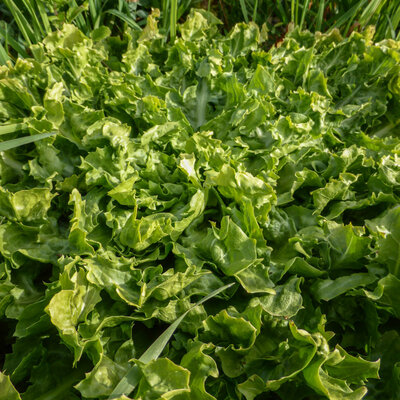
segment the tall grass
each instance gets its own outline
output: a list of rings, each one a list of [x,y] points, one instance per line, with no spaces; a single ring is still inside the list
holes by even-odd
[[[177,22],[178,4],[178,0],[171,0],[170,15],[170,38],[172,42],[174,42],[176,37]]]
[[[161,29],[173,42],[176,37],[178,20],[194,6],[199,5],[201,0],[160,0],[156,1],[146,0],[131,1],[127,0],[66,0],[61,6],[55,0],[1,0],[0,5],[0,31],[0,63],[5,63],[17,57],[27,57],[29,46],[43,40],[45,36],[55,29],[60,28],[63,23],[73,23],[86,34],[90,35],[91,31],[104,25],[112,29],[114,34],[118,34],[124,30],[124,24],[135,30],[141,30],[146,23],[146,19],[152,8],[160,8],[162,21]]]
[[[27,57],[29,45],[40,42],[52,31],[61,27],[62,23],[73,23],[87,35],[104,24],[114,29],[114,33],[122,31],[124,24],[139,31],[144,24],[149,10],[140,8],[136,2],[129,2],[125,0],[67,0],[59,6],[55,1],[33,0],[1,0],[0,5],[0,52],[0,64],[18,57]]]
[[[85,34],[90,35],[91,31],[105,25],[112,29],[113,34],[120,34],[126,25],[135,30],[140,30],[145,25],[147,16],[151,12],[151,8],[159,8],[161,12],[160,30],[173,42],[177,35],[177,25],[181,18],[194,6],[203,6],[216,14],[224,23],[225,29],[229,30],[235,23],[254,21],[260,25],[266,23],[272,40],[278,39],[285,34],[289,24],[313,31],[327,31],[333,28],[339,28],[344,36],[355,30],[361,30],[370,24],[376,25],[376,40],[387,38],[400,38],[400,0],[234,0],[101,0],[65,0],[61,7],[55,0],[1,0],[0,5],[0,64],[11,62],[18,57],[27,57],[29,53],[29,46],[40,41],[53,30],[59,28],[64,22],[76,24]]]
[[[237,1],[225,0],[208,1],[208,6],[224,20],[227,30],[236,23],[242,21],[247,21],[251,15],[252,20],[260,24],[266,23],[271,34],[279,35],[285,32],[286,27],[290,23],[303,29],[308,29],[312,31],[327,31],[335,27],[341,30],[344,35],[348,34],[355,29],[363,30],[368,24],[376,25],[376,39],[390,38],[394,39],[399,36],[400,18],[400,0],[275,0],[241,0]]]

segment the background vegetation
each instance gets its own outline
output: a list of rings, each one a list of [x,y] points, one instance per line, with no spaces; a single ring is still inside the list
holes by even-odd
[[[288,29],[289,24],[313,31],[328,31],[334,28],[339,28],[344,36],[355,30],[360,31],[369,25],[376,25],[375,41],[385,38],[399,39],[400,11],[400,1],[378,0],[300,0],[180,0],[14,0],[2,0],[0,4],[0,63],[5,63],[9,60],[13,61],[18,57],[26,57],[29,53],[29,46],[40,41],[54,29],[59,29],[65,22],[74,24],[87,35],[102,26],[110,27],[115,35],[120,34],[126,25],[136,30],[142,29],[152,8],[158,8],[160,12],[160,25],[164,33],[170,38],[175,39],[177,22],[187,14],[192,7],[199,7],[213,11],[223,22],[223,29],[228,32],[236,22],[255,21],[258,25],[266,24],[270,38],[269,44],[273,44],[282,39]]]

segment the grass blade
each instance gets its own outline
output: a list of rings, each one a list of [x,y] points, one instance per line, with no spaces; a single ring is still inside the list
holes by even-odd
[[[255,23],[256,22],[258,7],[258,0],[255,0],[253,12],[253,16],[252,19]]]
[[[147,363],[158,358],[160,355],[176,329],[188,313],[193,309],[225,290],[234,285],[234,283],[231,283],[215,290],[195,304],[184,313],[167,328],[153,343],[143,354],[138,360],[144,363]],[[110,399],[114,399],[124,395],[129,395],[134,390],[140,379],[140,373],[137,365],[134,365],[122,379],[113,391],[109,398]]]
[[[394,30],[398,29],[400,22],[400,7],[396,9],[391,18],[391,22]]]
[[[286,12],[287,8],[284,7],[282,3],[278,1],[277,4],[277,8],[280,14],[280,17],[284,25],[286,25],[290,22],[288,16]]]
[[[5,48],[4,47],[0,41],[0,64],[4,64],[3,65],[7,63],[7,61],[11,60]]]
[[[137,365],[135,365],[130,368],[128,372],[122,379],[111,394],[108,399],[116,399],[121,397],[127,393],[131,393],[135,388],[139,382],[141,377],[141,374]]]
[[[170,38],[172,43],[174,42],[176,37],[177,23],[177,0],[171,0],[170,15]]]
[[[303,6],[303,9],[301,17],[300,23],[299,27],[301,31],[304,23],[305,18],[308,8],[310,0],[305,0],[305,2]]]
[[[96,7],[94,1],[95,0],[89,0],[89,13],[91,18],[92,24],[92,25],[94,28],[96,23],[97,17],[97,12]]]
[[[167,32],[168,28],[169,15],[169,11],[170,5],[169,6],[170,0],[163,0],[162,5],[162,23],[164,31]]]
[[[28,57],[28,54],[23,46],[20,45],[13,37],[9,36],[7,31],[0,27],[0,36],[2,36],[7,44],[10,46],[19,54],[23,57],[26,58]]]
[[[325,0],[320,0],[318,11],[316,19],[316,31],[321,31],[322,24],[324,11],[325,9]]]
[[[206,119],[206,111],[208,99],[208,90],[207,81],[203,78],[201,78],[198,85],[197,92],[197,123],[196,130],[200,127],[205,123]]]
[[[89,12],[92,22],[92,28],[93,30],[99,28],[101,24],[102,25],[109,25],[102,18],[104,14],[103,12],[103,8],[107,7],[108,0],[101,2],[100,2],[96,0],[89,0]],[[122,6],[120,3],[118,6],[118,11],[122,12],[121,8]],[[129,13],[129,9],[130,8],[126,7],[126,11],[128,15]],[[127,6],[125,2],[124,4]],[[110,28],[111,30],[111,26],[109,26]]]
[[[234,282],[226,285],[215,290],[203,298],[199,301],[193,306],[189,309],[163,332],[149,348],[143,354],[138,360],[144,363],[147,363],[153,360],[157,359],[162,352],[165,346],[180,323],[191,310],[200,305],[224,291],[230,287],[234,286]]]
[[[117,10],[113,9],[109,10],[107,10],[104,12],[115,16],[119,18],[123,21],[127,23],[129,27],[133,28],[131,29],[142,30],[142,29],[134,20],[123,13]]]
[[[374,22],[376,29],[375,39],[378,41],[385,38],[389,38],[396,39],[396,32],[399,24],[400,14],[400,7],[392,2],[385,3],[386,7],[382,7],[377,11],[378,15],[378,19]]]
[[[73,22],[75,19],[75,23],[79,29],[83,31],[86,35],[90,32],[90,28],[82,14],[86,10],[88,6],[84,3],[83,4],[79,6],[76,1],[77,0],[72,0],[69,9],[67,13],[67,17],[69,22]]]
[[[50,132],[52,133],[44,133],[38,134],[31,136],[27,136],[2,142],[0,142],[0,152],[3,151],[9,150],[17,147],[37,141],[51,136],[55,134],[55,132]]]
[[[46,12],[44,4],[41,0],[37,0],[36,4],[42,21],[43,22],[43,26],[46,34],[50,34],[52,31],[48,17],[47,13]]]
[[[296,0],[291,0],[291,22],[296,24],[295,17],[295,6]]]
[[[347,23],[351,25],[351,24],[354,19],[354,18],[359,10],[368,0],[361,0],[356,4],[352,7],[345,13],[332,25],[330,31],[334,28],[339,28],[343,25]],[[347,34],[347,32],[344,33]]]
[[[388,26],[388,28],[390,32],[390,36],[393,40],[394,39],[396,34],[395,35],[395,31],[392,24],[391,20],[387,14],[385,16]]]
[[[240,2],[240,4],[243,15],[244,18],[246,23],[248,23],[249,22],[247,9],[246,6],[245,1],[243,0],[239,0]]]
[[[0,125],[0,135],[3,135],[19,131],[27,128],[27,125],[24,123],[14,123],[16,124]]]
[[[377,11],[377,10],[383,6],[386,1],[387,0],[371,0],[361,15],[359,21],[361,26],[366,26],[371,19]]]
[[[12,14],[14,18],[16,23],[28,45],[30,45],[35,42],[35,35],[30,25],[25,18],[19,9],[13,1],[14,0],[4,0],[5,3],[8,8]]]
[[[31,24],[33,28],[35,35],[35,41],[38,42],[44,38],[45,34],[44,30],[43,29],[42,24],[39,20],[33,4],[31,4],[30,0],[21,0],[24,5],[30,16],[31,20]]]
[[[192,0],[185,0],[179,2],[179,5],[177,13],[177,21],[179,21],[182,16],[188,11],[192,8]]]

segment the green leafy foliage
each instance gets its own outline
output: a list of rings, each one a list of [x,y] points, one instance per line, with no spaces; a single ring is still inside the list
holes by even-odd
[[[0,69],[0,122],[3,143],[21,139],[21,129],[30,142],[0,152],[0,313],[1,325],[0,394],[12,399],[246,399],[377,399],[398,397],[400,386],[399,292],[400,186],[398,123],[400,94],[399,68],[400,46],[394,39],[373,43],[371,30],[343,38],[336,29],[325,35],[293,30],[278,47],[265,51],[265,33],[254,23],[236,25],[228,35],[218,33],[219,19],[203,10],[192,10],[188,19],[178,27],[175,40],[167,43],[157,27],[157,12],[142,31],[128,27],[120,37],[102,28],[89,36],[68,24],[31,47],[32,56]]]

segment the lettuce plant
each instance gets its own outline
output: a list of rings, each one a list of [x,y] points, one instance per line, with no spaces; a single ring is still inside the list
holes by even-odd
[[[390,39],[374,44],[372,30],[343,39],[336,30],[324,35],[293,30],[278,47],[265,48],[266,32],[253,24],[237,24],[226,37],[217,32],[220,21],[205,11],[195,9],[179,28],[175,42],[166,44],[153,14],[144,31],[127,30],[123,37],[110,37],[108,29],[99,29],[90,39],[70,24],[30,48],[34,57],[0,69],[0,120],[4,126],[20,126],[22,130],[9,129],[3,140],[56,132],[43,139],[0,153],[0,284],[1,352],[0,399],[46,400],[55,399],[268,399],[379,399],[400,397],[400,337],[398,331],[400,312],[400,180],[398,127],[400,115],[399,43]],[[162,343],[156,356],[149,357],[149,349],[172,323],[171,339]],[[200,300],[211,293],[215,296],[203,304]]]

